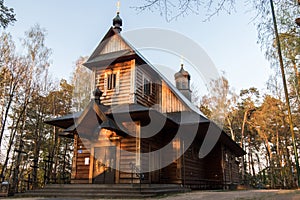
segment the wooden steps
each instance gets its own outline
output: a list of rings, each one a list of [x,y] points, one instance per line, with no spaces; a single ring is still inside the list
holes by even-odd
[[[49,184],[42,189],[32,190],[25,193],[19,193],[14,195],[17,197],[42,197],[75,198],[125,198],[129,199],[134,198],[142,198],[153,197],[165,194],[187,192],[191,189],[181,187],[180,185],[172,184],[125,184]]]

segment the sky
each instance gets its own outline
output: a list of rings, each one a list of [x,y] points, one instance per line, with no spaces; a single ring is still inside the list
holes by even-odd
[[[157,11],[147,11],[139,12],[132,8],[136,5],[142,5],[143,1],[133,0],[121,0],[120,15],[123,20],[123,32],[146,28],[157,28],[170,30],[187,37],[201,47],[211,59],[217,69],[220,73],[224,72],[226,77],[229,81],[230,86],[238,93],[240,89],[245,89],[251,87],[256,87],[262,90],[266,90],[266,83],[271,72],[269,64],[257,43],[257,34],[255,26],[251,21],[252,15],[247,6],[240,2],[237,2],[235,11],[229,15],[226,13],[221,13],[207,22],[203,22],[203,15],[190,14],[168,23]],[[116,15],[116,1],[84,0],[86,1],[62,0],[41,1],[35,0],[6,0],[5,4],[10,7],[14,8],[17,20],[13,26],[9,26],[6,31],[11,33],[15,41],[19,44],[19,38],[23,37],[25,31],[29,30],[34,24],[38,24],[47,30],[46,43],[48,47],[52,49],[52,64],[50,70],[54,79],[58,81],[62,78],[69,79],[74,68],[76,60],[81,56],[89,56],[112,25],[112,20]],[[172,68],[172,72],[180,70],[180,58],[169,56],[157,56],[157,53],[148,53],[147,57],[152,63],[165,66]],[[187,67],[191,72],[192,81],[199,82],[197,77],[189,66],[188,61],[183,61]],[[169,73],[163,72],[167,76],[172,77],[173,73]]]

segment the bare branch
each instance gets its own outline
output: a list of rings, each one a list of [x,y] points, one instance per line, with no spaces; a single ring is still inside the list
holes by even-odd
[[[183,17],[187,15],[192,14],[201,15],[200,9],[205,10],[202,14],[204,13],[204,21],[208,21],[214,16],[223,11],[230,13],[234,8],[235,0],[223,0],[215,1],[211,0],[207,1],[199,0],[179,0],[175,1],[167,0],[144,0],[145,4],[141,6],[132,7],[139,11],[152,10],[158,10],[163,17],[169,22],[178,19],[178,17]]]

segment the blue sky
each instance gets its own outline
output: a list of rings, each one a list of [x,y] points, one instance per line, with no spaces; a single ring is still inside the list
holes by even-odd
[[[158,12],[145,11],[140,13],[131,7],[143,2],[135,0],[121,1],[121,17],[123,20],[123,31],[127,31],[139,28],[145,28],[150,27],[163,28],[177,32],[188,37],[201,46],[209,56],[219,71],[225,71],[225,74],[228,79],[230,84],[237,92],[241,89],[254,86],[260,89],[264,89],[270,72],[269,65],[260,49],[260,47],[257,43],[257,33],[255,27],[251,21],[251,13],[247,12],[247,7],[242,3],[238,3],[236,7],[236,11],[230,15],[222,13],[207,22],[202,22],[203,17],[192,14],[171,22],[167,22],[164,17],[160,16]],[[17,22],[5,30],[11,33],[16,41],[25,34],[23,33],[36,23],[47,30],[46,45],[53,50],[51,72],[54,78],[58,80],[62,78],[69,79],[74,68],[76,60],[81,56],[86,56],[90,55],[112,24],[112,20],[116,14],[116,1],[84,0],[86,1],[62,0],[41,1],[35,0],[5,0],[6,5],[14,8],[16,14]],[[164,65],[169,65],[179,69],[180,64],[180,60],[164,60]],[[149,59],[150,61],[157,62],[161,62],[157,58]]]

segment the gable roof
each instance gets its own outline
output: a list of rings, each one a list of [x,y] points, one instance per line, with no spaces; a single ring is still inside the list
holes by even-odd
[[[83,65],[89,68],[93,68],[94,66],[92,65],[105,64],[109,64],[117,60],[122,57],[127,57],[131,56],[137,58],[141,60],[146,64],[160,77],[162,81],[164,81],[169,88],[174,94],[189,110],[194,112],[200,115],[203,119],[208,119],[203,113],[184,96],[166,77],[156,69],[156,67],[151,64],[139,51],[124,38],[123,38],[121,34],[112,27],[111,27],[96,48],[92,54],[89,58]],[[112,37],[114,37],[120,40],[127,48],[116,51],[101,54],[101,53],[105,47],[109,42],[111,42]]]
[[[91,68],[93,63],[94,64],[105,60],[110,61],[112,61],[110,63],[118,58],[123,57],[128,54],[129,55],[134,54],[134,52],[131,47],[127,42],[126,43],[122,37],[121,37],[119,32],[117,31],[112,27],[111,27],[105,35],[91,55],[88,59],[83,65],[89,68]],[[109,49],[113,51],[104,50],[108,47],[108,46],[116,41],[116,40],[120,40],[118,41],[123,44],[116,49]]]
[[[100,55],[101,52],[104,47],[109,41],[109,39],[114,35],[119,33],[113,29],[115,28],[111,27],[100,42],[97,46],[93,53],[91,55],[88,59],[87,62],[92,59],[93,59],[97,56]]]

